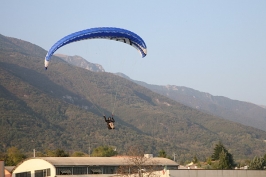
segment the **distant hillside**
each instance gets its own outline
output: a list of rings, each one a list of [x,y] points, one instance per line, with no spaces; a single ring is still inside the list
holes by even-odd
[[[144,82],[133,80],[127,76],[119,72],[118,75],[132,81],[153,91],[157,93],[165,96],[185,105],[216,116],[232,121],[240,123],[244,125],[250,126],[266,131],[266,110],[263,106],[259,106],[254,104],[241,101],[233,100],[225,97],[219,96],[214,96],[208,93],[202,92],[189,88],[181,86],[167,85],[169,86],[163,86],[148,84]]]
[[[266,109],[260,106],[251,103],[235,100],[220,96],[214,96],[208,93],[198,91],[190,88],[178,86],[171,85],[165,86],[151,85],[143,82],[133,81],[155,92],[168,97],[178,102],[197,109],[222,118],[243,124],[244,125],[250,126],[266,131]]]
[[[48,70],[44,70],[43,62],[46,51],[36,45],[20,40],[0,35],[0,105],[0,138],[1,142],[0,151],[4,151],[11,146],[16,146],[25,153],[33,150],[42,151],[49,149],[62,148],[68,151],[82,151],[88,153],[89,145],[93,148],[100,145],[111,145],[116,147],[118,153],[122,154],[129,147],[133,145],[143,145],[148,153],[158,154],[159,150],[163,149],[170,155],[174,152],[178,154],[180,160],[189,160],[195,155],[202,159],[211,155],[214,144],[221,140],[235,158],[248,158],[264,154],[266,145],[266,132],[216,117],[199,111],[167,98],[133,82],[113,74],[102,72],[94,72],[71,65],[56,56],[52,56]],[[108,131],[102,115],[109,115],[114,111],[116,121],[116,130]]]

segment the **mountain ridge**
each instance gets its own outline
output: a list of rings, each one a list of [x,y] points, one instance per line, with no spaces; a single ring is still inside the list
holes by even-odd
[[[72,64],[79,67],[84,68],[91,71],[96,72],[105,72],[104,68],[101,65],[92,63],[79,56],[75,55],[76,56],[69,56],[62,54],[56,54],[54,55],[62,59],[70,64]]]
[[[142,83],[135,81],[145,87],[151,89],[151,90],[168,97],[176,101],[191,107],[225,119],[240,123],[244,125],[251,126],[266,131],[266,109],[262,108],[255,104],[242,101],[235,100],[222,96],[214,96],[208,93],[204,92],[197,91],[193,89],[185,87],[175,86],[156,86]]]

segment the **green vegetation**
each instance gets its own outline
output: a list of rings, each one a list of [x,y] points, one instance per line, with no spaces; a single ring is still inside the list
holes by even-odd
[[[230,153],[228,151],[221,142],[218,142],[215,146],[213,150],[213,153],[210,158],[209,156],[206,161],[206,163],[207,165],[203,168],[210,169],[234,169],[234,168],[236,165],[233,158],[233,155]]]
[[[27,157],[22,153],[20,152],[18,148],[14,147],[10,147],[9,149],[8,147],[7,153],[3,153],[1,158],[5,161],[5,165],[8,166],[14,166],[16,165],[24,159]]]
[[[82,157],[86,156],[86,154],[82,152],[77,151],[75,152],[70,156],[73,157]]]
[[[228,151],[223,145],[220,141],[219,143],[215,145],[214,152],[211,157],[213,161],[214,160],[218,160],[218,163],[216,168],[219,169],[232,169],[235,165],[234,160],[232,154],[228,152]]]
[[[265,159],[266,155],[265,153],[264,157],[259,157],[255,156],[251,161],[249,165],[248,169],[255,170],[266,170],[266,161]]]
[[[117,153],[113,147],[105,146],[100,146],[96,148],[95,148],[92,153],[91,156],[96,157],[109,157],[117,155]]]
[[[65,150],[59,149],[54,150],[56,151],[49,151],[49,153],[47,153],[47,156],[52,157],[69,157],[69,154],[64,151]]]
[[[233,155],[230,153],[228,151],[221,142],[218,142],[214,147],[212,156],[206,158],[205,162],[201,161],[202,162],[198,161],[197,157],[195,156],[192,161],[194,165],[195,164],[199,167],[206,169],[211,169],[224,170],[235,169],[235,167],[244,169],[244,167],[248,167],[248,169],[253,170],[265,170],[266,168],[266,163],[265,159],[266,155],[265,153],[264,156],[258,157],[256,156],[252,159],[246,159],[242,161],[236,163],[233,158]],[[188,161],[187,164],[189,163]]]
[[[166,152],[165,152],[163,149],[159,151],[159,153],[158,157],[161,157],[166,158],[167,156]]]

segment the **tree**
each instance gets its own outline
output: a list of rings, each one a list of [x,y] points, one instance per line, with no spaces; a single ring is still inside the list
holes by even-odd
[[[209,156],[206,160],[206,162],[208,165],[212,165],[212,158],[210,157]]]
[[[55,157],[55,152],[51,150],[46,150],[46,152],[45,156],[50,157]]]
[[[151,158],[145,157],[144,154],[144,150],[140,147],[133,146],[135,147],[130,147],[127,153],[128,156],[124,158],[125,163],[126,164],[119,167],[117,172],[123,176],[131,176],[133,173],[135,177],[136,176],[142,177],[145,176],[154,176],[154,172],[158,170],[158,168],[156,165],[159,163],[157,162]]]
[[[6,157],[5,158],[5,165],[8,166],[14,166],[16,165],[24,159],[27,157],[19,151],[16,147],[11,147],[9,148],[8,148]]]
[[[254,158],[250,163],[248,169],[255,170],[264,170],[264,166],[266,166],[266,161],[265,163],[264,157],[259,157],[255,156]]]
[[[214,160],[218,160],[220,158],[220,154],[222,151],[223,149],[226,153],[227,151],[221,142],[219,140],[218,144],[215,145],[214,151],[211,157],[213,161]]]
[[[69,157],[69,154],[67,153],[62,149],[55,149],[57,150],[52,151],[54,150],[46,150],[46,156],[49,157]]]
[[[229,169],[232,169],[235,165],[235,164],[232,154],[228,152],[228,151],[223,145],[220,141],[219,143],[215,145],[214,151],[211,157],[213,161],[214,160],[218,160],[222,159],[222,161],[220,165],[221,165],[220,167],[224,166],[221,164],[226,163],[228,163]],[[219,168],[219,164],[218,162],[218,167],[216,168]],[[227,157],[224,157],[225,156]]]
[[[167,156],[166,152],[165,152],[163,149],[159,151],[159,157],[161,157],[166,158]]]
[[[85,153],[77,151],[75,152],[70,156],[75,157],[84,157],[85,155]]]
[[[55,152],[55,157],[69,157],[69,154],[65,152],[65,151],[61,149],[57,149]]]
[[[193,163],[195,164],[199,162],[198,159],[196,155],[195,154],[192,160]]]
[[[95,148],[92,153],[91,155],[94,157],[109,157],[117,155],[117,152],[112,148],[114,147],[106,146],[100,146],[96,148]]]
[[[218,164],[217,169],[232,169],[232,164],[230,162],[229,156],[227,151],[226,153],[223,149],[222,151],[219,155],[219,160]]]

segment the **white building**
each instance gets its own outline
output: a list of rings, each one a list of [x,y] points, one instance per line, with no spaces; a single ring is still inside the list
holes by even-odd
[[[88,177],[94,176],[103,177],[112,176],[116,175],[119,167],[123,166],[127,167],[129,162],[129,157],[38,157],[34,158],[30,158],[25,160],[19,164],[15,167],[12,173],[12,177],[47,177],[45,176],[57,177],[62,176],[67,177]],[[170,159],[162,158],[154,157],[156,158],[150,158],[151,160],[145,164],[142,170],[145,171],[145,165],[150,166],[154,166],[157,171],[163,171],[165,168],[175,170],[178,169],[178,164]],[[128,168],[128,173],[130,173],[130,167]]]

